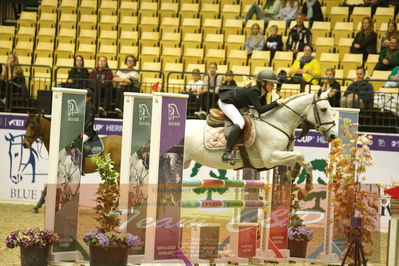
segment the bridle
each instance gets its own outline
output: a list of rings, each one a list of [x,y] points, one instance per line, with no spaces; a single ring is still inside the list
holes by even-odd
[[[33,124],[34,128],[34,135],[25,135],[25,137],[29,142],[32,145],[35,141],[40,142],[41,142],[41,140],[38,135],[39,135],[40,126],[40,122],[36,119],[33,117],[29,117],[26,123],[26,128],[27,128],[29,124]]]

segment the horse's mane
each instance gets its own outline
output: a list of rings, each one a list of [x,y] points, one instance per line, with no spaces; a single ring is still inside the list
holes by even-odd
[[[293,95],[285,99],[286,104],[287,103],[300,97],[307,95],[309,95],[309,93],[305,92],[304,93],[300,93],[295,95]]]

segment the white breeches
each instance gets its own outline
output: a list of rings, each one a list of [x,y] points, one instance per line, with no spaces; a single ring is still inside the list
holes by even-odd
[[[223,103],[219,98],[218,103],[218,104],[220,108],[224,113],[233,123],[233,124],[237,124],[242,130],[244,128],[245,122],[242,116],[236,107],[232,104],[229,104]]]
[[[82,142],[85,143],[89,140],[89,136],[88,136],[84,134],[83,137],[83,138]]]

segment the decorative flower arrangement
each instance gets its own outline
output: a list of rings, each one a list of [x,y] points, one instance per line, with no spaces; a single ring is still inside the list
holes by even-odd
[[[96,219],[99,223],[97,230],[91,231],[84,235],[84,241],[90,246],[107,248],[108,247],[133,247],[139,245],[141,242],[140,238],[129,233],[125,232],[120,232],[115,228],[120,225],[120,217],[121,212],[118,210],[120,193],[119,190],[119,173],[113,169],[114,163],[110,158],[108,153],[104,158],[96,155],[91,158],[93,162],[97,165],[97,170],[103,182],[100,184],[96,193],[96,206],[94,209],[96,213]]]
[[[304,225],[301,225],[297,226],[292,226],[288,228],[288,239],[292,240],[301,241],[309,241],[311,240],[313,236],[313,232],[308,228]]]
[[[59,238],[58,234],[43,228],[29,228],[31,229],[24,230],[14,231],[9,234],[6,239],[6,246],[9,248],[14,248],[18,246],[21,247],[36,247],[43,248],[48,246],[56,242]]]

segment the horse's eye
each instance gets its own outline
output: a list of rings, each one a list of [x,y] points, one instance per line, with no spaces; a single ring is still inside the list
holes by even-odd
[[[326,112],[327,110],[327,108],[320,108],[321,113],[322,112]]]

